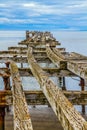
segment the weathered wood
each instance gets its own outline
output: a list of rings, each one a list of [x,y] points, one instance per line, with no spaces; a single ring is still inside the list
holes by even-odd
[[[29,105],[48,105],[48,102],[42,91],[38,90],[37,91],[33,90],[35,91],[31,90],[29,91],[25,90],[24,92],[25,94],[26,100]],[[87,105],[87,91],[62,91],[63,93],[73,105]],[[5,91],[0,91],[0,106],[4,106],[11,105],[13,104],[12,91],[7,91],[9,90]]]
[[[27,47],[17,46],[11,46],[13,47],[8,47],[8,50],[11,51],[25,51],[25,52],[29,49]],[[46,48],[34,48],[34,52],[45,52],[46,50]],[[57,50],[59,50],[61,52],[65,52],[65,48],[57,48]]]
[[[59,67],[62,68],[60,67],[64,68],[64,67],[72,72],[78,76],[84,79],[85,81],[86,86],[87,84],[87,60],[79,60],[75,61],[73,60],[69,61],[71,60],[67,61],[65,60],[66,58],[59,52],[55,49],[54,48],[52,52],[52,50],[48,45],[46,49],[47,55],[55,65],[59,68]],[[62,64],[61,62],[62,60]]]
[[[80,62],[76,61],[71,61],[67,63],[67,69],[74,73],[78,76],[84,79],[85,81],[85,85],[87,85],[87,60],[86,63],[81,61]]]
[[[5,115],[5,107],[0,107],[0,130],[4,130],[5,122],[4,123]]]
[[[0,56],[0,63],[3,63],[8,60],[12,60],[18,63],[22,63],[20,62],[25,63],[27,63],[27,56],[20,57],[22,56],[20,54],[18,58],[15,54],[13,57],[8,56],[4,55],[6,56],[2,55],[4,56]],[[46,56],[40,56],[38,57],[37,55],[35,56],[38,62],[40,63],[51,62],[49,58]]]
[[[42,47],[40,46],[45,45],[47,44],[45,43],[49,43],[50,46],[53,47],[57,45],[59,45],[61,44],[57,41],[56,40],[51,33],[47,32],[34,32],[30,33],[29,31],[29,33],[27,32],[26,36],[26,40],[24,41],[19,42],[18,44],[24,45],[29,46],[27,45],[35,47],[38,46]],[[28,34],[29,34],[29,35],[28,36]],[[44,47],[45,47],[46,46],[44,46]]]
[[[21,82],[20,77],[17,66],[14,62],[10,62],[11,73],[12,77],[13,91],[13,100],[14,114],[14,130],[30,130],[34,129],[32,128],[31,119],[30,117],[28,108],[25,97],[22,86]]]
[[[39,83],[41,88],[43,91],[43,92],[48,100],[55,113],[59,119],[60,120],[62,127],[63,125],[64,130],[87,130],[87,123],[82,117],[75,109],[73,106],[64,95],[60,89],[52,82],[41,68],[37,63],[32,54],[32,48],[29,48],[28,51],[28,62],[31,68],[32,72],[36,78]]]
[[[1,106],[4,107],[8,104],[7,103],[6,97],[7,93],[0,91],[0,108]]]
[[[52,62],[59,68],[64,69],[66,69],[66,61],[60,57],[55,54],[51,49],[47,43],[46,50],[47,55]]]
[[[55,67],[54,68],[52,67],[48,68],[50,67],[43,67],[43,69],[47,74],[49,76],[55,76],[60,77],[61,75],[69,77],[67,76],[71,76],[76,77],[76,75],[71,72],[67,70],[62,70]],[[26,67],[27,68],[18,68],[20,76],[22,77],[25,76],[32,76],[33,78],[33,75],[31,71],[31,69]],[[10,69],[6,68],[0,68],[0,76],[6,77],[10,77],[11,76],[10,71]],[[2,72],[3,72],[3,73],[2,74]]]
[[[72,57],[75,57],[77,60],[78,58],[81,59],[87,60],[87,56],[85,56],[81,54],[74,52],[70,53],[71,58]]]
[[[53,52],[59,57],[63,60],[66,60],[65,54],[64,56],[61,52],[62,51],[60,51],[56,48],[52,48]]]

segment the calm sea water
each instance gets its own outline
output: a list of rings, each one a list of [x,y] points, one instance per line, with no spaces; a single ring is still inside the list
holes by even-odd
[[[65,47],[66,49],[66,51],[71,52],[77,52],[79,53],[87,56],[87,32],[74,32],[68,31],[70,32],[63,31],[59,32],[61,31],[55,31],[57,32],[52,32],[53,34],[60,43],[61,43],[61,47]],[[25,31],[0,31],[0,51],[2,50],[6,50],[9,48],[7,47],[13,46],[17,46],[17,43],[20,41],[25,39]],[[36,90],[40,88],[35,78],[31,77],[26,77],[28,78],[22,77],[22,82],[24,89],[28,90],[33,89],[31,90]],[[67,78],[66,76],[66,85],[68,90],[79,90],[81,89],[79,85],[79,78],[74,78],[76,79],[71,78]],[[3,80],[4,79],[0,78],[0,89],[3,89],[4,85],[3,84]],[[58,83],[58,79],[54,77],[51,79],[55,82],[56,86]],[[0,64],[0,66],[5,66],[2,64]],[[87,87],[86,88],[87,90]]]

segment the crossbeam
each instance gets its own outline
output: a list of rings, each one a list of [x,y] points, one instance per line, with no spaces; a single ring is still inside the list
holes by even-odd
[[[43,67],[43,69],[47,74],[49,76],[55,76],[60,77],[63,73],[63,76],[68,76],[66,77],[71,76],[76,77],[76,75],[75,75],[71,72],[67,70],[62,70],[55,67],[51,68],[53,67],[48,68],[50,67]],[[22,77],[27,76],[32,76],[33,78],[33,75],[31,71],[31,69],[26,67],[27,68],[18,68],[20,76]],[[6,68],[0,68],[0,76],[6,77],[10,77],[11,76],[10,69]]]
[[[36,90],[32,91],[34,90],[27,91],[29,90],[24,90],[25,95],[27,103],[27,104],[32,105],[48,105],[48,102],[42,91],[40,90],[34,91]],[[63,93],[73,105],[87,105],[87,91],[62,91]],[[11,105],[13,104],[12,91],[4,90],[6,91],[0,91],[0,106],[6,106]]]
[[[87,130],[87,123],[82,117],[75,109],[73,106],[64,95],[60,89],[50,80],[46,74],[37,63],[32,54],[32,48],[29,48],[28,51],[28,62],[31,68],[33,74],[36,78],[39,83],[42,90],[49,102],[52,108],[60,121],[62,126],[63,126],[64,130]]]
[[[18,63],[27,63],[27,56],[23,55],[25,56],[22,56],[19,54],[18,58],[17,55],[12,56],[8,55],[5,54],[5,55],[0,56],[0,63],[4,63],[3,62],[8,60],[12,60]],[[41,63],[50,62],[49,58],[46,56],[40,56],[38,57],[37,55],[35,56],[38,62]]]

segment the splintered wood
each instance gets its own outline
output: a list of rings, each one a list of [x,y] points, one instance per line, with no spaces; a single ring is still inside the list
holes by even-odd
[[[49,79],[50,78],[46,76],[46,74],[37,63],[32,54],[33,51],[31,47],[28,50],[28,62],[30,66],[31,70],[33,74],[36,78],[39,83],[41,88],[42,88],[42,90],[49,102],[55,113],[60,121],[62,126],[63,126],[64,130],[87,130],[87,123],[81,115],[76,111],[74,107],[68,100],[64,95],[62,91]]]
[[[30,117],[28,108],[25,97],[22,86],[21,82],[20,77],[17,66],[14,62],[10,62],[10,65],[12,78],[13,86],[12,84],[13,88],[12,87],[13,91],[13,100],[14,114],[14,130],[33,130],[31,122],[31,118]]]
[[[41,96],[36,96],[39,97],[34,99],[38,101],[33,103],[39,104],[37,103],[43,104],[42,97],[44,100],[44,94],[45,96],[45,103],[47,104],[51,103],[50,104],[55,113],[64,129],[65,130],[87,130],[87,123],[85,119],[76,111],[74,107],[71,103],[76,104],[82,105],[83,110],[85,105],[87,104],[87,91],[84,91],[85,86],[87,86],[87,56],[84,56],[80,54],[73,52],[66,52],[66,48],[60,48],[59,45],[61,45],[54,37],[50,32],[28,31],[26,31],[26,39],[20,42],[19,42],[17,47],[10,47],[9,46],[8,51],[0,51],[0,64],[5,62],[5,65],[8,60],[10,60],[10,69],[5,67],[5,68],[1,67],[0,70],[0,76],[2,76],[4,81],[5,81],[5,85],[4,83],[5,88],[8,88],[9,82],[10,76],[12,77],[13,85],[13,89],[8,92],[2,92],[0,96],[0,105],[8,105],[9,103],[7,99],[7,98],[11,97],[10,104],[12,101],[12,97],[13,95],[14,119],[14,130],[33,130],[31,120],[29,113],[28,108],[26,101],[27,100],[29,104],[32,104],[32,97],[28,100],[30,93],[29,91],[25,92],[26,96],[26,100],[25,97],[24,92],[22,86],[20,78],[20,76],[35,76],[35,77],[39,83],[41,88],[43,92],[42,94],[40,93]],[[80,83],[81,89],[82,91],[77,92],[75,91],[71,92],[65,89],[67,91],[63,91],[62,88],[66,86],[61,87],[61,89],[52,82],[49,78],[51,76],[56,76],[59,78],[64,79],[66,75],[67,76],[71,77],[72,76],[79,77],[81,78]],[[29,68],[24,67],[24,63],[29,63]],[[20,64],[21,68],[18,68],[15,62]],[[64,85],[64,80],[62,80],[62,85]],[[32,93],[35,95],[37,93],[37,92]],[[44,69],[43,65],[45,65]],[[42,65],[42,67],[39,66]],[[40,65],[38,64],[41,63]],[[11,69],[11,74],[10,72]]]

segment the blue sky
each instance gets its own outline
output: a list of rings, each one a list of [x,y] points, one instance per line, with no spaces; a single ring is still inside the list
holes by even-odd
[[[57,30],[67,30],[84,31],[82,30],[87,31],[87,0],[0,0],[0,30],[41,30],[39,31],[46,30],[52,31]]]

